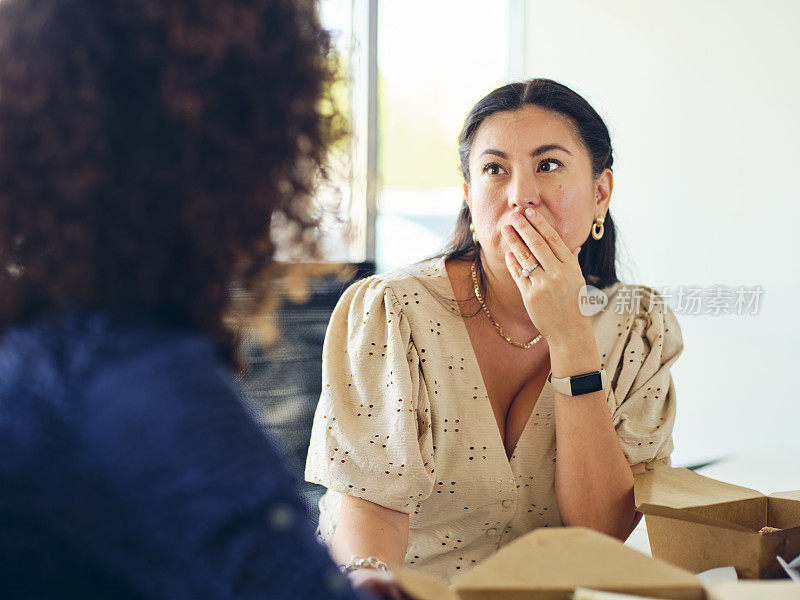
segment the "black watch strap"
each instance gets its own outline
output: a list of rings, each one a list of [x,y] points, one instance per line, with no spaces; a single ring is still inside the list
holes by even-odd
[[[577,396],[604,390],[608,386],[607,375],[604,368],[599,371],[594,371],[589,373],[563,378],[553,378],[551,372],[548,376],[548,380],[556,391],[568,396]]]

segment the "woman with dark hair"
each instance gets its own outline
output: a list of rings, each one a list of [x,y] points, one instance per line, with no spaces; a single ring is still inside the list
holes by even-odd
[[[337,134],[336,115],[322,112],[332,74],[314,4],[309,0],[106,0],[3,0],[0,6],[0,453],[0,595],[4,598],[352,598],[352,591],[313,535],[291,479],[276,452],[244,410],[232,379],[237,333],[265,311],[273,251],[269,229],[277,218],[301,245],[313,223],[310,196],[328,144]]]
[[[669,369],[682,350],[681,332],[673,313],[650,287],[623,285],[616,277],[614,227],[608,210],[613,186],[612,151],[608,130],[596,111],[576,92],[552,80],[536,79],[499,87],[471,110],[459,138],[465,197],[452,244],[444,254],[404,270],[365,279],[348,289],[334,312],[326,338],[323,363],[324,388],[315,419],[306,477],[329,488],[321,502],[320,532],[337,560],[356,565],[406,566],[447,582],[518,536],[539,527],[580,525],[626,539],[638,521],[633,499],[633,474],[669,461],[676,397]],[[357,584],[388,576],[363,567],[352,575]]]

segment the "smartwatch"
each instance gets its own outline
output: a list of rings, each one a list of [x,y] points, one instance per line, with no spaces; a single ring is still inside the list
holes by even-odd
[[[580,375],[563,378],[552,378],[552,371],[548,376],[547,381],[550,382],[555,390],[567,396],[577,396],[603,390],[607,387],[608,383],[607,376],[605,369]]]

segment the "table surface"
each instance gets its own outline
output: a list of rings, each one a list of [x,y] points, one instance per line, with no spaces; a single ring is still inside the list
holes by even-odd
[[[758,452],[729,457],[697,470],[702,475],[737,485],[757,490],[765,494],[783,491],[800,490],[800,470],[797,466],[800,458],[800,446],[787,444],[763,449]],[[651,555],[644,517],[624,544],[647,555]]]

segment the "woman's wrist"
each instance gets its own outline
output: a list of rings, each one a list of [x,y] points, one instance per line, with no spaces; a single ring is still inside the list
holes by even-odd
[[[584,342],[590,339],[594,342],[594,337],[592,325],[590,318],[581,316],[574,320],[570,321],[567,325],[559,327],[558,331],[552,335],[546,336],[548,345],[551,349],[562,350],[566,348],[575,346],[576,342]]]
[[[572,333],[552,341],[548,340],[548,345],[553,377],[568,377],[598,370],[602,367],[596,341],[590,325],[588,327],[574,330]]]
[[[388,567],[385,562],[374,556],[366,557],[357,556],[353,555],[347,563],[337,566],[342,574],[348,574],[357,569],[371,569],[381,571],[389,571]]]

